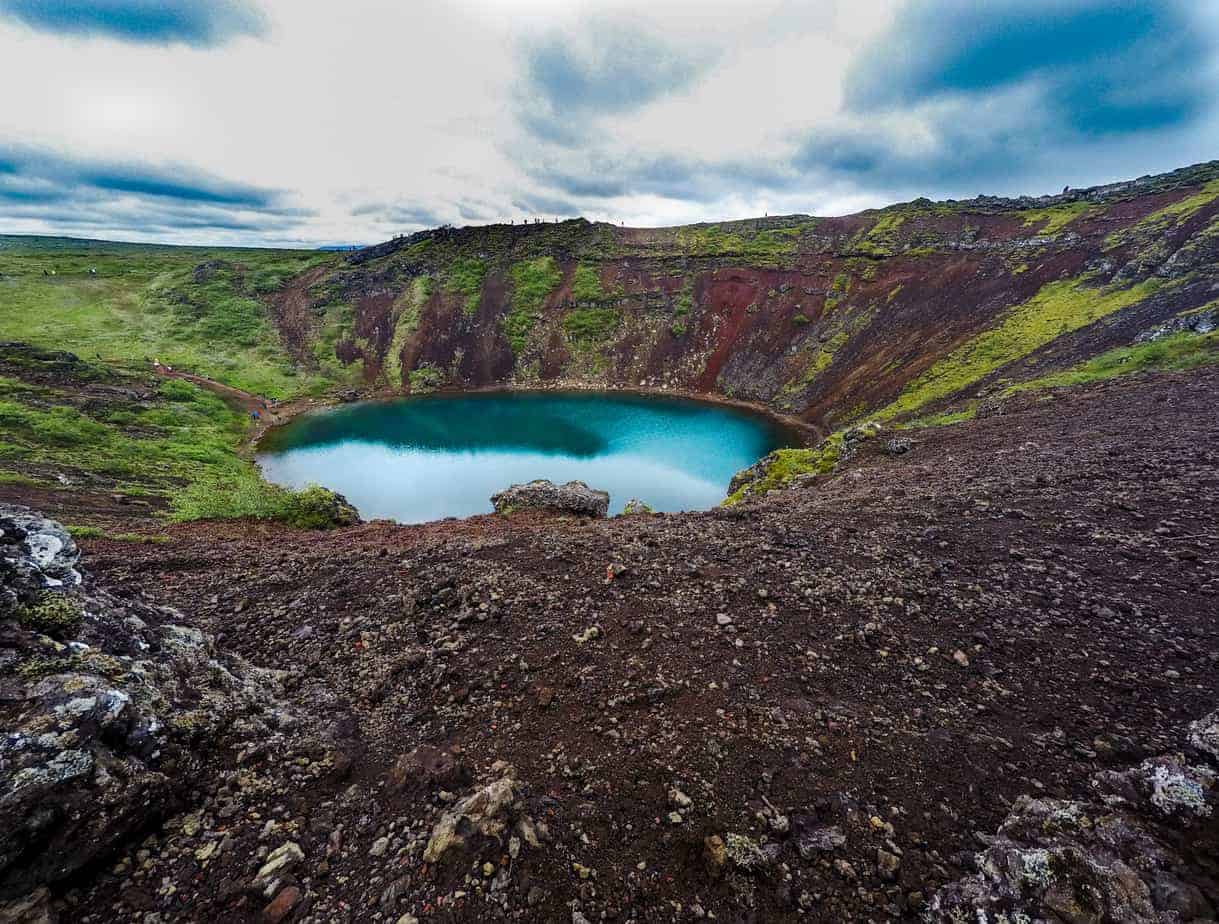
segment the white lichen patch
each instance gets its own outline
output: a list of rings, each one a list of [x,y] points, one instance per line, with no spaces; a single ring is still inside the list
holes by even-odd
[[[1026,883],[1039,888],[1046,888],[1053,880],[1053,873],[1051,867],[1049,851],[1044,849],[1031,849],[1021,853],[1022,877]]]
[[[1214,774],[1204,768],[1188,767],[1178,770],[1162,764],[1155,766],[1149,779],[1152,790],[1150,799],[1153,805],[1166,815],[1186,813],[1201,817],[1210,816],[1211,808],[1206,801],[1206,794],[1214,781]]]

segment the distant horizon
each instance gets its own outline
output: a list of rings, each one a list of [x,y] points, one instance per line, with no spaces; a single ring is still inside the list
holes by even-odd
[[[399,238],[447,227],[460,230],[499,226],[549,224],[583,220],[593,223],[602,223],[629,230],[661,230],[707,224],[807,218],[824,219],[848,217],[852,215],[897,208],[923,200],[937,204],[970,202],[978,199],[1033,200],[1052,200],[1066,193],[1082,193],[1094,189],[1168,175],[1219,163],[1219,157],[1178,166],[1156,173],[1145,172],[1085,186],[1066,184],[1057,192],[1004,195],[980,192],[968,197],[935,199],[920,196],[836,215],[795,212],[701,220],[677,225],[618,225],[581,215],[546,219],[539,221],[491,221],[461,225],[438,225],[395,233],[374,241],[354,242],[267,242],[230,243],[215,241],[179,242],[154,239],[95,237],[52,232],[12,232],[0,229],[0,238],[39,238],[77,241],[81,243],[172,247],[188,249],[255,249],[348,252],[358,251]]]

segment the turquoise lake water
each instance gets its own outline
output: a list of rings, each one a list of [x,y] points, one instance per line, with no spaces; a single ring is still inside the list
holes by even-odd
[[[796,435],[771,419],[720,406],[672,398],[598,393],[497,393],[461,396],[429,396],[360,403],[308,414],[270,432],[260,446],[258,461],[269,481],[296,488],[315,482],[344,494],[366,518],[389,518],[406,523],[491,512],[490,495],[515,483],[544,477],[558,483],[578,479],[610,494],[610,513],[619,512],[630,498],[638,498],[660,511],[707,509],[721,502],[733,474],[773,449],[797,444]]]

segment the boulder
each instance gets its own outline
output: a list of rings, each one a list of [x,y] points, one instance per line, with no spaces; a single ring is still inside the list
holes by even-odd
[[[591,488],[582,481],[571,481],[560,486],[544,479],[515,485],[493,495],[491,501],[497,513],[505,514],[522,509],[548,509],[585,516],[601,518],[606,516],[609,503],[609,493]]]
[[[280,675],[250,667],[244,660],[217,651],[210,636],[185,624],[183,614],[108,594],[82,579],[76,545],[61,526],[24,507],[0,506],[0,727],[0,901],[34,893],[38,888],[70,876],[173,810],[196,783],[207,751],[237,740],[271,740],[291,719],[279,709]]]
[[[1197,884],[1209,881],[1180,849],[1192,832],[1204,831],[1219,807],[1217,772],[1178,753],[1151,758],[1126,771],[1101,771],[1091,781],[1096,797],[1087,801],[1020,797],[987,848],[977,856],[977,872],[944,887],[933,897],[924,919],[930,922],[1013,920],[1052,921],[1162,921],[1211,920],[1215,910]],[[1208,718],[1194,724],[1189,731],[1190,745],[1206,755]]]

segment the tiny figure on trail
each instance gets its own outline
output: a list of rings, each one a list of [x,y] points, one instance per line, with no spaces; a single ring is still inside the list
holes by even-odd
[[[256,421],[260,419],[260,414],[259,410],[255,409],[251,411],[251,418]]]

